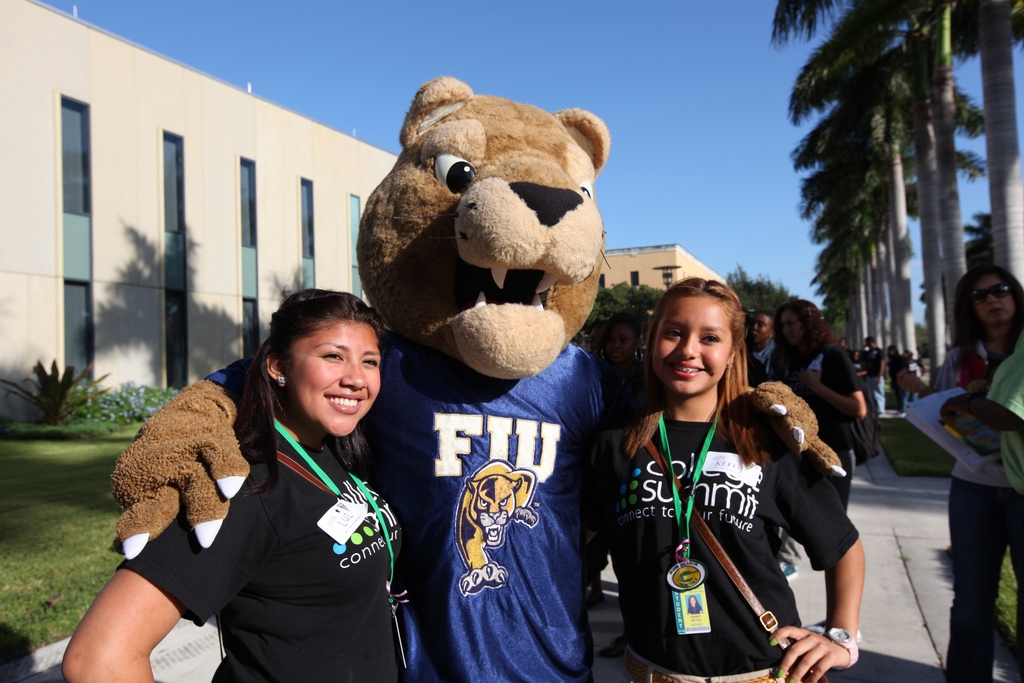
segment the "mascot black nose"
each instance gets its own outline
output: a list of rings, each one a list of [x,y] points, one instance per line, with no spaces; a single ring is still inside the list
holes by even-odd
[[[513,182],[508,185],[536,214],[540,223],[547,227],[552,227],[558,223],[564,215],[584,202],[582,198],[577,192],[566,189],[554,188],[527,182]]]

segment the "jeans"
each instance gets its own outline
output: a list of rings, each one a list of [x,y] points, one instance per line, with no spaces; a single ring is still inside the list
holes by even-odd
[[[865,380],[869,391],[871,391],[875,398],[877,409],[877,414],[882,415],[885,410],[885,386],[884,379],[868,376]]]
[[[898,404],[898,412],[902,414],[906,413],[911,394],[902,388],[894,381],[891,382]]]
[[[954,599],[950,616],[950,639],[947,657],[946,677],[949,682],[991,683],[994,655],[994,608],[1001,565],[1008,544],[1015,573],[1024,577],[1024,497],[1010,488],[994,487],[972,483],[953,476],[949,495],[949,523],[952,551],[954,586]],[[1018,658],[1024,651],[1024,609],[1019,609],[1017,615],[1017,648]],[[1018,604],[1021,604],[1023,581],[1018,584]]]

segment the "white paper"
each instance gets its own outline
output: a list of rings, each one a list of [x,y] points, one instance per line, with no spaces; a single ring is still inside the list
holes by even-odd
[[[936,392],[909,404],[906,419],[944,449],[973,471],[978,470],[984,463],[1000,458],[1000,452],[995,452],[986,456],[979,455],[975,450],[948,431],[940,422],[942,405],[950,398],[965,393],[964,389],[959,386],[948,390]]]

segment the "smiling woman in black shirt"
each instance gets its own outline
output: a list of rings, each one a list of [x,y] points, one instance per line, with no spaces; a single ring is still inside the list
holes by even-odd
[[[863,581],[863,552],[856,530],[846,516],[834,489],[798,454],[789,453],[748,414],[742,308],[734,292],[720,283],[693,278],[674,283],[658,304],[648,338],[645,371],[648,389],[642,411],[629,423],[610,426],[599,435],[592,452],[592,477],[589,483],[591,528],[608,530],[628,644],[624,672],[625,681],[680,680],[679,676],[698,676],[703,680],[756,681],[771,676],[814,682],[828,669],[846,667],[856,662],[856,643],[836,644],[844,630],[856,634]],[[814,567],[825,570],[828,593],[827,623],[836,640],[801,629],[793,594],[774,557],[779,545],[777,528],[785,528],[806,547]],[[782,627],[769,636],[700,536],[689,531],[696,515],[700,515],[764,605],[773,612]],[[784,652],[776,644],[784,637],[794,641]],[[693,509],[688,512],[687,490],[692,490]],[[675,493],[674,479],[679,481],[685,494]],[[702,609],[693,612],[691,596]]]

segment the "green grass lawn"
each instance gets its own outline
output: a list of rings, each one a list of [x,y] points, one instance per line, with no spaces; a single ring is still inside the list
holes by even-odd
[[[897,473],[902,476],[926,476],[949,477],[956,459],[903,418],[881,419],[881,437],[884,449]]]
[[[0,461],[5,475],[0,479],[0,663],[19,657],[40,646],[69,635],[122,558],[110,549],[120,509],[110,493],[110,474],[117,456],[130,442],[140,425],[134,424],[116,433],[83,440],[0,440]]]

